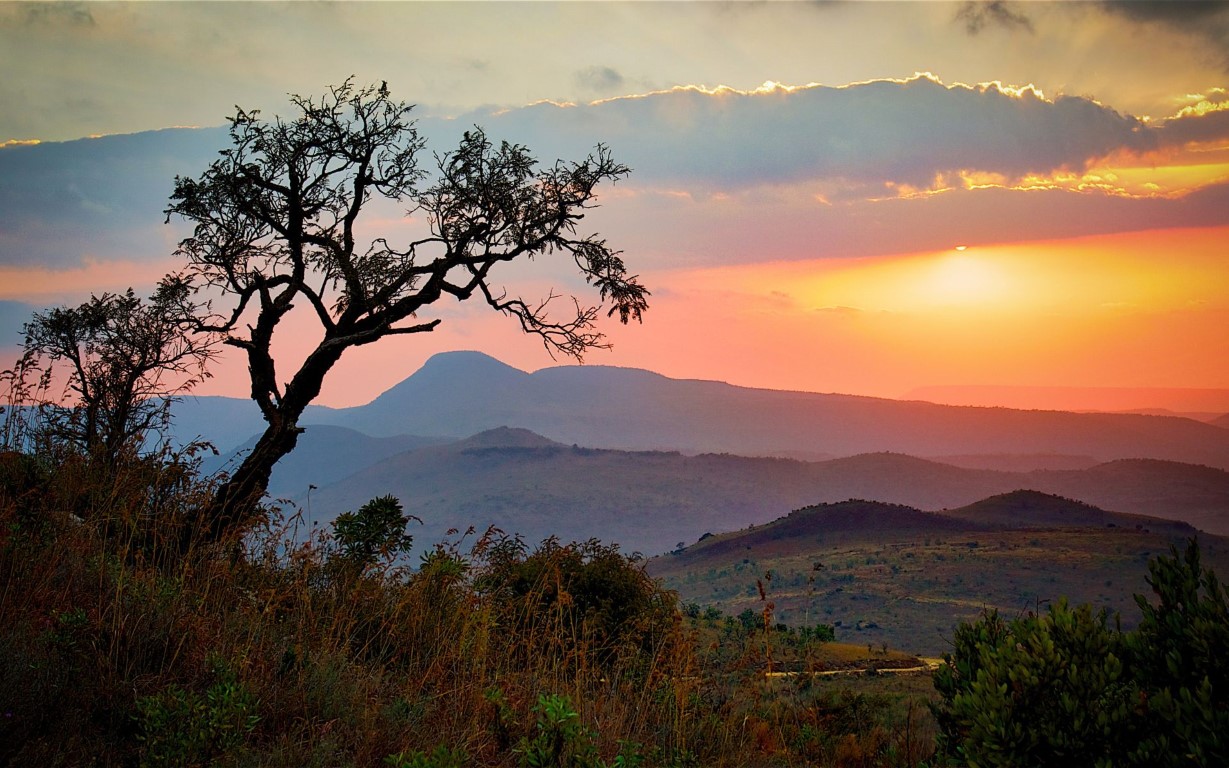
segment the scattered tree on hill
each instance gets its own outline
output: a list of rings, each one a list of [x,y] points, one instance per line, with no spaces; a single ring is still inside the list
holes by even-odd
[[[187,324],[199,308],[191,299],[190,289],[181,281],[167,277],[148,302],[136,296],[131,288],[121,294],[103,293],[76,307],[58,307],[35,313],[24,327],[24,355],[17,368],[27,374],[38,370],[51,383],[63,375],[66,396],[38,403],[36,431],[57,445],[69,446],[110,467],[121,456],[140,452],[151,433],[164,429],[169,424],[169,407],[175,395],[183,393],[208,376],[206,366],[216,350],[212,339],[188,333]]]
[[[252,521],[274,464],[296,445],[301,413],[320,391],[325,376],[346,350],[390,336],[431,332],[441,321],[419,316],[446,296],[462,301],[476,295],[494,310],[514,317],[525,332],[539,335],[547,348],[576,358],[604,342],[595,325],[600,310],[574,300],[574,310],[560,318],[547,313],[553,295],[538,301],[508,296],[494,280],[499,264],[554,253],[566,254],[623,323],[642,317],[648,293],[602,238],[577,234],[577,224],[594,204],[596,186],[629,173],[602,145],[584,160],[539,167],[525,146],[490,141],[480,128],[466,133],[455,151],[437,156],[430,175],[418,166],[424,144],[410,118],[411,106],[391,99],[386,85],[357,87],[349,80],[320,98],[291,97],[298,114],[292,119],[261,120],[258,112],[239,110],[230,123],[231,146],[198,178],[178,178],[167,214],[187,220],[195,228],[176,251],[187,263],[184,278],[229,300],[229,307],[199,319],[199,330],[223,335],[226,343],[246,353],[253,397],[267,425],[253,450],[217,494],[203,524],[209,539]],[[360,244],[367,231],[363,214],[375,198],[405,206],[427,229],[420,238],[396,246],[381,236]],[[298,307],[316,319],[320,334],[314,346],[294,372],[279,371],[273,348],[292,309]]]

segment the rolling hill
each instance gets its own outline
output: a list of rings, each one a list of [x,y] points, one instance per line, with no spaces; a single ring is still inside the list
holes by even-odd
[[[341,480],[385,458],[425,446],[448,442],[444,439],[406,435],[375,438],[345,427],[315,425],[303,433],[295,450],[275,465],[268,489],[268,495],[274,498],[300,496],[311,484],[320,487]],[[230,470],[255,446],[256,440],[255,435],[236,448],[208,459],[202,464],[202,471],[207,474]]]
[[[1139,615],[1131,594],[1149,592],[1145,579],[1148,558],[1185,542],[1195,531],[1185,524],[1106,511],[1072,500],[1025,490],[1001,495],[940,514],[880,502],[852,501],[811,506],[752,529],[708,537],[680,551],[650,559],[647,570],[686,601],[715,606],[731,614],[763,608],[757,584],[764,584],[778,621],[795,624],[834,623],[838,641],[890,646],[932,656],[947,649],[955,625],[993,607],[1010,617],[1063,597],[1119,612],[1128,627]],[[1229,572],[1229,539],[1204,535],[1200,539],[1205,561],[1223,575]]]

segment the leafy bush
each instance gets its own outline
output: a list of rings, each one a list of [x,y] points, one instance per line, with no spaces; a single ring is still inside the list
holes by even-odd
[[[939,749],[955,764],[977,766],[1082,765],[1109,766],[1225,765],[1229,763],[1229,677],[1223,663],[1229,652],[1229,614],[1226,610],[1226,593],[1211,570],[1201,569],[1198,543],[1192,540],[1183,556],[1171,547],[1171,556],[1152,560],[1148,579],[1158,602],[1136,596],[1143,615],[1138,630],[1126,633],[1109,624],[1107,612],[1057,603],[1045,615],[1029,614],[1006,623],[994,611],[958,629],[953,652],[933,678],[942,699],[934,711],[940,728]]]
[[[1133,691],[1122,660],[1124,655],[1121,634],[1108,625],[1108,616],[1085,605],[1073,608],[1062,600],[1042,615],[1030,614],[1006,623],[994,612],[972,626],[965,625],[957,632],[955,658],[936,672],[934,682],[946,705],[939,719],[951,754],[975,766],[1066,765],[1108,766],[1122,764],[1122,734],[1132,714]]]
[[[140,740],[143,745],[142,766],[180,766],[207,763],[237,751],[258,723],[255,699],[228,670],[219,669],[218,680],[202,694],[173,684],[157,694],[139,699],[136,704]]]
[[[339,548],[339,556],[347,563],[360,569],[375,563],[379,557],[393,557],[408,551],[412,545],[412,537],[404,531],[414,517],[404,513],[401,502],[391,494],[369,500],[356,512],[346,512],[339,515],[332,523],[334,540]]]
[[[566,696],[544,694],[540,697],[534,710],[537,715],[536,730],[532,737],[524,737],[515,749],[520,755],[519,765],[523,768],[604,768],[594,742],[594,734],[581,723],[580,717]]]
[[[1174,549],[1171,556],[1150,561],[1148,581],[1158,601],[1154,604],[1141,594],[1135,597],[1143,615],[1136,632],[1128,637],[1136,677],[1144,692],[1145,720],[1138,733],[1142,738],[1136,757],[1139,765],[1229,765],[1229,629],[1229,613],[1226,590],[1212,570],[1201,568],[1198,543],[1192,540],[1182,556]]]
[[[506,539],[493,546],[486,565],[477,578],[476,587],[493,598],[501,623],[528,635],[551,626],[573,638],[583,638],[596,661],[604,664],[622,656],[653,652],[673,638],[677,613],[675,597],[661,589],[637,562],[619,552],[617,545],[605,545],[595,540],[563,546],[551,538],[529,553],[520,539]]]
[[[450,748],[440,745],[430,753],[419,750],[415,750],[408,753],[399,753],[386,757],[384,762],[393,768],[463,768],[469,759],[463,750]]]

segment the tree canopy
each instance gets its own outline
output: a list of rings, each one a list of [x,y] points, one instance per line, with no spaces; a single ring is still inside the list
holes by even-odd
[[[38,429],[59,445],[67,445],[111,465],[123,453],[139,451],[149,434],[167,426],[169,405],[177,393],[184,392],[208,376],[207,365],[215,350],[212,338],[190,335],[185,325],[199,307],[192,301],[189,289],[181,280],[165,279],[147,302],[128,289],[125,293],[95,295],[77,307],[55,307],[35,313],[24,329],[24,356],[18,367],[25,373],[42,369],[49,383],[59,380],[56,370],[62,370],[66,396],[41,402]]]
[[[601,309],[575,300],[563,316],[550,313],[554,293],[538,300],[509,295],[494,279],[499,264],[555,253],[567,257],[619,321],[641,320],[649,292],[628,271],[620,255],[596,235],[578,233],[578,224],[594,204],[597,186],[629,173],[601,144],[586,159],[541,166],[524,146],[490,140],[479,127],[465,133],[456,150],[435,155],[431,171],[420,167],[425,145],[410,117],[412,106],[392,99],[386,85],[359,87],[349,80],[319,98],[291,97],[298,115],[265,121],[257,111],[238,110],[230,125],[231,146],[198,178],[178,178],[166,216],[184,219],[194,227],[176,251],[186,263],[181,278],[215,298],[213,310],[198,317],[198,331],[217,334],[246,355],[253,397],[268,425],[257,444],[216,497],[204,529],[213,539],[230,527],[250,521],[276,461],[295,447],[302,411],[319,393],[325,376],[346,350],[390,336],[430,332],[442,321],[424,316],[444,296],[462,300],[477,296],[493,309],[514,318],[525,332],[539,336],[549,350],[576,358],[605,343],[596,325]],[[377,197],[406,207],[407,214],[426,221],[426,232],[418,239],[394,245],[383,235],[364,240],[365,213]],[[316,343],[296,369],[280,371],[273,344],[293,308],[307,306],[320,331]]]
[[[933,678],[941,699],[935,710],[940,730],[939,745],[951,764],[974,766],[1224,766],[1229,758],[1229,676],[1223,662],[1229,651],[1229,595],[1212,570],[1201,566],[1199,546],[1193,539],[1181,555],[1176,549],[1150,561],[1148,581],[1153,597],[1135,596],[1143,614],[1135,632],[1124,632],[1109,623],[1108,613],[1059,601],[1043,614],[1031,613],[1006,622],[995,612],[957,629],[954,649]]]

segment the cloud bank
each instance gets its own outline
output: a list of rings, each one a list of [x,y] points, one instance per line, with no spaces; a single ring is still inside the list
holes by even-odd
[[[950,239],[1034,239],[1165,226],[1224,224],[1223,184],[1206,182],[1202,193],[1171,200],[1149,200],[1110,189],[1107,182],[1079,184],[1078,175],[1109,157],[1156,164],[1161,154],[1191,145],[1229,147],[1229,112],[1219,91],[1167,121],[1146,122],[1084,97],[1047,98],[1031,87],[946,85],[928,75],[903,80],[879,80],[840,87],[767,85],[757,90],[681,88],[578,105],[544,102],[514,110],[472,112],[456,120],[424,119],[419,124],[434,151],[444,151],[474,124],[482,125],[493,139],[525,143],[542,159],[583,157],[600,140],[634,171],[629,179],[602,198],[607,207],[594,215],[604,234],[683,264],[900,252]],[[169,130],[77,141],[0,147],[0,266],[72,267],[89,261],[166,259],[182,232],[164,225],[162,214],[176,175],[197,175],[228,141],[224,128]],[[917,191],[944,191],[945,200],[907,200]],[[1064,188],[1046,181],[1056,173],[1078,178]],[[616,73],[590,72],[600,83]]]
[[[612,99],[581,106],[546,103],[492,114],[470,113],[456,122],[486,124],[489,133],[534,146],[567,149],[566,155],[582,152],[597,138],[608,144],[637,171],[634,183],[674,185],[694,191],[729,192],[757,186],[838,181],[850,189],[896,186],[925,187],[944,174],[968,171],[1000,176],[1010,181],[1063,170],[1078,171],[1115,152],[1143,153],[1158,149],[1165,137],[1141,121],[1083,97],[1047,99],[1031,87],[1011,88],[995,83],[974,86],[945,85],[927,74],[904,80],[881,80],[841,87],[811,86],[792,88],[770,84],[751,92],[681,88],[635,97]]]

